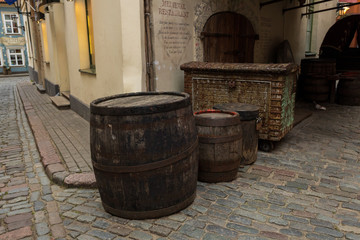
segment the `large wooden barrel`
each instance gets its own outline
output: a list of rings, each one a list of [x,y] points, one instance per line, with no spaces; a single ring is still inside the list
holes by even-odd
[[[216,109],[228,111],[233,111],[238,113],[240,117],[241,122],[242,134],[243,135],[242,140],[241,163],[243,165],[248,165],[253,163],[257,160],[258,144],[258,132],[256,127],[257,123],[257,119],[259,116],[259,107],[251,104],[239,103],[226,103],[222,104],[218,104],[213,107]]]
[[[342,105],[359,106],[360,106],[360,71],[356,72],[357,71],[354,71],[350,72],[346,72],[341,75],[340,78],[337,88],[337,102]]]
[[[236,179],[240,161],[242,138],[239,115],[234,112],[229,112],[217,110],[206,110],[206,111],[195,112],[196,125],[199,137],[199,173],[198,180],[205,182],[216,182],[231,181]]]
[[[152,92],[115,95],[96,100],[91,103],[90,133],[91,143],[91,156],[97,183],[103,206],[107,212],[124,218],[135,219],[155,218],[171,214],[183,209],[193,202],[196,194],[198,167],[198,143],[195,122],[188,94],[168,92],[158,93]]]
[[[323,102],[328,101],[330,97],[331,87],[331,83],[330,79],[336,74],[336,59],[325,59],[311,58],[301,59],[301,74],[299,80],[300,81],[299,85],[300,93],[304,98],[306,100],[310,101]]]

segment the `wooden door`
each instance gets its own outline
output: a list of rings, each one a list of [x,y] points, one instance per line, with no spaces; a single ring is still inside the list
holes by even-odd
[[[225,62],[234,63],[253,62],[254,48],[255,40],[259,38],[255,33],[251,23],[247,18],[239,14],[231,12],[221,12],[223,13],[218,13],[211,16],[206,23],[203,32],[201,33],[204,49],[204,62]]]

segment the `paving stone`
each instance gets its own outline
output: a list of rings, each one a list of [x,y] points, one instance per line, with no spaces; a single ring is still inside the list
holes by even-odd
[[[294,216],[290,215],[283,215],[283,219],[290,221],[294,221],[302,223],[307,223],[310,221],[308,220],[307,219]]]
[[[216,233],[223,236],[227,236],[233,238],[237,237],[238,233],[236,231],[230,230],[226,228],[216,225],[209,224],[206,228],[208,231]],[[231,224],[231,225],[233,228],[238,226],[239,228],[242,226],[235,224]],[[248,231],[250,231],[250,228],[248,228]],[[245,231],[245,226],[244,229]]]
[[[351,203],[347,202],[349,203],[342,203],[342,207],[345,208],[353,210],[360,211],[360,204]]]
[[[152,225],[153,224],[148,223],[144,221],[134,220],[133,220],[129,222],[129,226],[135,227],[139,227],[144,230],[149,230]]]
[[[206,233],[203,238],[203,240],[228,240],[228,237],[219,235],[214,233]]]
[[[335,240],[335,238],[330,236],[326,236],[313,233],[307,233],[306,236],[308,239],[317,240]]]
[[[145,232],[141,231],[133,231],[129,236],[130,238],[138,240],[151,240],[153,239],[152,235],[149,234]]]
[[[105,231],[97,230],[92,230],[86,233],[88,234],[88,235],[96,237],[100,239],[106,240],[110,240],[115,238],[117,236],[115,235]]]
[[[201,213],[205,213],[208,209],[202,206],[193,204],[193,205],[190,207],[196,211],[200,212]]]
[[[269,222],[280,226],[285,226],[289,225],[289,222],[280,218],[269,218]]]
[[[72,223],[68,225],[65,227],[69,230],[76,231],[76,232],[85,233],[90,230],[90,227],[84,224],[76,223]]]
[[[200,239],[204,233],[204,230],[196,228],[193,226],[186,224],[185,224],[181,227],[180,227],[178,231],[183,234],[190,237]]]
[[[360,222],[358,221],[344,220],[343,222],[342,220],[342,225],[344,225],[356,227],[360,228]]]
[[[183,222],[187,219],[186,215],[180,214],[172,214],[174,215],[170,215],[168,218],[175,221],[179,222]]]
[[[82,240],[98,240],[98,238],[96,237],[91,236],[87,234],[81,234],[83,235],[79,235],[77,238],[77,239]]]
[[[356,240],[360,239],[360,234],[348,233],[345,235],[346,239],[352,240]]]
[[[47,195],[52,194],[52,191],[50,186],[43,186],[42,189],[42,193],[43,195]]]
[[[166,237],[171,233],[171,229],[161,226],[160,226],[157,225],[153,226],[149,229],[151,233],[156,234],[160,236]]]
[[[260,234],[265,237],[271,238],[272,239],[283,240],[287,240],[288,238],[287,236],[276,232],[262,231]]]
[[[35,201],[34,204],[34,209],[35,211],[39,211],[44,209],[45,205],[42,201]]]
[[[301,231],[295,229],[289,228],[285,228],[287,229],[280,229],[280,233],[291,236],[300,237],[304,236],[303,235]]]
[[[320,220],[321,220],[333,223],[334,224],[338,225],[340,222],[339,220],[333,218],[326,215],[319,214],[316,218]]]
[[[23,220],[10,223],[7,225],[8,229],[8,231],[10,231],[21,228],[28,226],[32,227],[32,223],[31,219],[27,219]]]
[[[107,222],[102,220],[99,220],[95,221],[92,225],[92,227],[103,229],[105,229],[109,227],[111,225]]]
[[[77,220],[81,222],[88,223],[89,223],[93,222],[96,218],[96,217],[89,215],[81,215],[77,217]]]
[[[37,235],[40,236],[47,234],[51,231],[50,230],[47,224],[48,223],[41,222],[43,223],[39,223],[35,224],[35,227]]]
[[[246,225],[250,225],[252,221],[248,218],[240,216],[240,215],[239,215],[234,214],[230,215],[228,219],[233,222],[238,223],[240,223]]]
[[[14,216],[19,214],[28,213],[32,211],[32,210],[28,208],[29,209],[21,209],[9,212],[5,215],[9,216]]]
[[[322,227],[316,227],[314,231],[318,233],[334,237],[339,238],[343,237],[344,234],[341,232],[333,229]]]
[[[233,223],[229,223],[225,226],[227,227],[234,230],[244,233],[254,234],[258,234],[260,232],[257,229],[245,226],[244,226],[237,224]]]
[[[118,236],[126,237],[127,236],[132,232],[132,230],[124,226],[117,224],[113,225],[108,228],[108,231]]]
[[[49,195],[45,195],[41,197],[44,201],[49,202],[54,200],[54,199],[50,193]]]
[[[262,215],[258,213],[251,212],[244,210],[243,210],[238,209],[234,211],[235,214],[245,217],[256,220],[262,222],[266,222],[266,217],[265,217]]]
[[[155,224],[169,228],[173,230],[178,230],[181,225],[180,223],[172,220],[160,219],[155,221]]]

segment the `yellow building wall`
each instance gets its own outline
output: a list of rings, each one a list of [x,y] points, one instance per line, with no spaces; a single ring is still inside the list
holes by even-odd
[[[68,71],[66,48],[65,40],[64,11],[64,4],[53,4],[48,7],[48,11],[45,15],[45,21],[42,20],[40,23],[40,28],[42,40],[42,48],[43,52],[44,60],[45,79],[55,85],[56,83],[60,88],[60,92],[66,91],[70,91],[70,85]]]
[[[85,73],[78,71],[89,69],[89,59],[85,4],[85,0],[78,0],[74,2],[64,2],[65,12],[65,24],[69,74],[71,84],[70,91],[71,95],[84,104],[89,105],[91,101],[101,97],[128,92],[134,92],[144,90],[145,81],[144,46],[143,33],[144,29],[142,21],[143,17],[143,8],[142,1],[138,0],[108,0],[106,4],[101,1],[92,1],[94,40],[95,50],[96,74]]]

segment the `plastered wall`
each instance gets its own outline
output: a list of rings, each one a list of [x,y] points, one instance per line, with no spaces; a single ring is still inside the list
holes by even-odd
[[[301,13],[307,12],[305,8],[289,11],[283,14],[283,9],[291,7],[298,6],[298,1],[284,1],[264,6],[260,9],[260,1],[256,0],[242,0],[242,1],[230,0],[153,0],[152,4],[153,26],[152,24],[154,47],[154,63],[156,79],[156,89],[159,91],[166,91],[170,90],[179,91],[183,91],[183,74],[180,68],[181,64],[191,61],[203,61],[203,48],[200,34],[209,17],[216,13],[230,11],[241,14],[249,19],[252,24],[255,31],[259,36],[259,40],[255,41],[254,56],[254,62],[259,63],[269,63],[274,62],[276,51],[280,43],[285,40],[289,40],[296,64],[300,64],[301,59],[305,57],[305,48],[307,17],[301,17]],[[327,30],[335,21],[335,11],[330,11],[315,16],[314,20],[312,44],[312,51],[317,52],[325,35]],[[325,4],[317,5],[315,10],[327,8],[337,4],[335,0]]]

